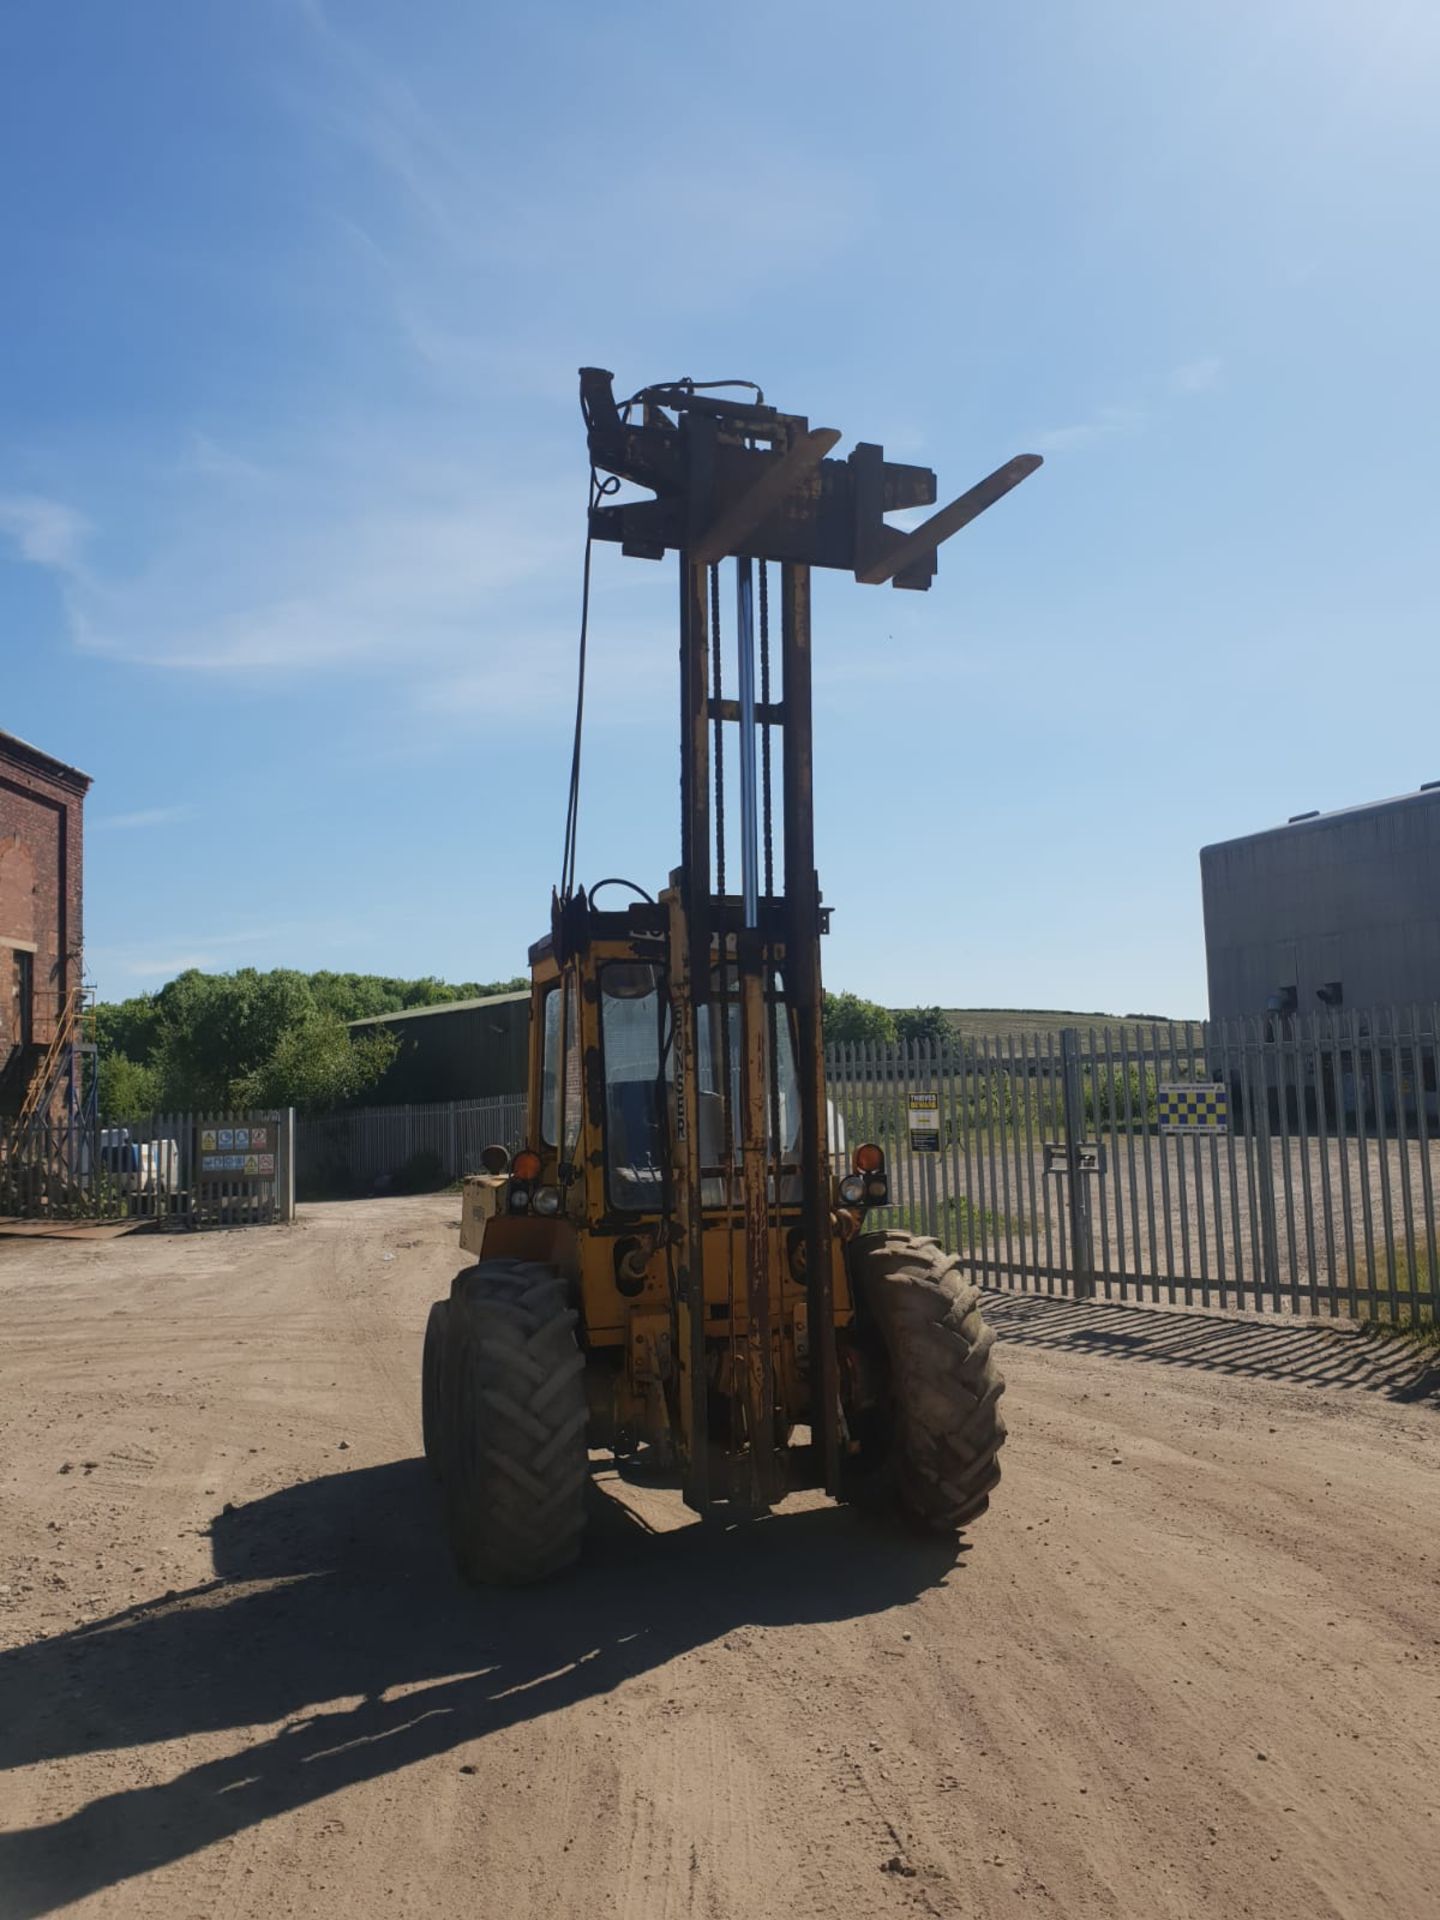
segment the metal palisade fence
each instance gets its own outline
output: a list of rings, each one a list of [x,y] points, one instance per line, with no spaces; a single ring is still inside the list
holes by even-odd
[[[986,1285],[1121,1301],[1424,1322],[1440,1308],[1440,1241],[1435,1204],[1440,1175],[1436,1008],[1273,1016],[1243,1023],[1093,1027],[975,1039],[953,1046],[837,1046],[827,1052],[828,1091],[851,1143],[873,1138],[886,1150],[892,1203],[871,1220],[930,1234],[967,1258]]]
[[[501,1145],[512,1151],[525,1144],[526,1104],[523,1096],[506,1096],[460,1102],[365,1108],[302,1117],[297,1124],[297,1158],[301,1198],[340,1197],[445,1184],[481,1169],[480,1153],[489,1145]]]
[[[232,1113],[168,1113],[106,1126],[73,1118],[0,1128],[0,1213],[31,1220],[145,1220],[185,1227],[273,1224],[294,1218],[294,1115],[292,1109]]]

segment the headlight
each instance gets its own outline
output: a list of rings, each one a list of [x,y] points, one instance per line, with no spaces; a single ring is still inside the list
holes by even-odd
[[[866,1180],[863,1174],[851,1174],[842,1179],[839,1184],[839,1193],[842,1200],[851,1205],[862,1204],[866,1196]]]
[[[534,1212],[547,1216],[557,1215],[561,1207],[561,1195],[558,1187],[546,1186],[535,1190],[532,1203]]]
[[[508,1197],[508,1209],[512,1212],[527,1212],[530,1208],[530,1194],[528,1188],[521,1186],[511,1186]]]

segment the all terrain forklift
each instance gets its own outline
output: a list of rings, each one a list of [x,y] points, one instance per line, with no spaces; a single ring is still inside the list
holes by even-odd
[[[861,442],[844,460],[828,458],[840,435],[769,406],[749,382],[667,382],[617,404],[610,372],[584,368],[579,379],[592,470],[583,603],[588,614],[591,542],[615,542],[632,558],[679,553],[681,862],[657,898],[630,882],[575,883],[586,616],[564,860],[548,936],[533,947],[526,1147],[488,1150],[487,1173],[468,1183],[462,1241],[478,1258],[430,1310],[423,1359],[423,1437],[461,1570],[477,1582],[526,1583],[565,1569],[580,1553],[591,1453],[607,1450],[635,1470],[678,1474],[687,1504],[704,1515],[756,1515],[799,1486],[894,1509],[923,1531],[952,1532],[980,1516],[999,1477],[1002,1386],[977,1290],[936,1241],[865,1224],[891,1197],[882,1143],[846,1141],[843,1115],[826,1100],[819,945],[828,925],[814,868],[810,568],[846,569],[865,584],[928,589],[939,545],[1035,470],[1039,457],[1019,456],[908,532],[884,516],[934,505],[936,475]],[[779,571],[778,647],[772,655],[772,567]]]

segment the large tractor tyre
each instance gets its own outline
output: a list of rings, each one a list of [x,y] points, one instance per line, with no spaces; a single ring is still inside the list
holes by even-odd
[[[437,1480],[442,1479],[442,1416],[446,1341],[450,1308],[448,1299],[432,1303],[426,1323],[422,1364],[422,1430],[425,1459],[432,1475]]]
[[[863,1324],[882,1347],[889,1383],[888,1400],[865,1432],[851,1492],[866,1505],[898,1507],[907,1520],[924,1532],[950,1533],[982,1515],[1001,1474],[997,1457],[1006,1432],[998,1404],[1005,1387],[993,1357],[994,1332],[981,1317],[979,1289],[965,1279],[960,1261],[934,1241],[897,1230],[859,1235],[850,1246],[850,1268]]]
[[[529,1260],[483,1261],[458,1277],[452,1289],[444,1351],[441,1469],[452,1548],[463,1575],[481,1584],[525,1584],[568,1568],[578,1557],[584,1523],[588,1456],[584,1360],[574,1332],[578,1316],[568,1303],[566,1283],[547,1265]]]

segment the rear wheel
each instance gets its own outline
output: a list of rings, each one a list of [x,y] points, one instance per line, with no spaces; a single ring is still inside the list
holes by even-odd
[[[893,1505],[924,1532],[952,1532],[983,1514],[1000,1476],[998,1453],[1006,1434],[998,1403],[1005,1387],[993,1357],[994,1334],[981,1315],[979,1289],[966,1279],[959,1260],[933,1240],[894,1230],[857,1236],[848,1251],[863,1333],[878,1347],[879,1371],[886,1384],[879,1404],[861,1425],[862,1444],[849,1491],[869,1505]]]
[[[584,1360],[574,1334],[578,1316],[568,1303],[566,1282],[538,1261],[484,1261],[459,1276],[452,1289],[444,1351],[441,1467],[452,1548],[465,1577],[480,1583],[521,1584],[543,1578],[572,1564],[580,1552],[588,1465]]]
[[[450,1308],[448,1299],[433,1302],[429,1312],[425,1332],[422,1366],[422,1429],[425,1458],[433,1476],[438,1480],[442,1477],[442,1428],[441,1417],[446,1341]]]

